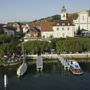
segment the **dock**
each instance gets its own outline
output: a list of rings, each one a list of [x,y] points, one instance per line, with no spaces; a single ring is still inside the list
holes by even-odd
[[[43,68],[43,60],[41,55],[37,57],[36,66],[36,68],[38,72],[42,72]]]
[[[65,59],[67,58],[62,57],[64,56],[58,55],[58,58],[65,70],[69,70],[70,66],[67,60]]]

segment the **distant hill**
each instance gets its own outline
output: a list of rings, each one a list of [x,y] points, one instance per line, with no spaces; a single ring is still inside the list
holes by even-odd
[[[55,20],[58,20],[62,17],[59,15],[54,15],[49,17],[38,19],[40,20],[35,20],[31,22],[27,22],[27,23],[38,22],[51,22]],[[75,13],[69,13],[68,15],[69,17],[77,14],[77,12]],[[89,17],[90,15],[90,10],[86,10],[89,12]],[[25,23],[25,22],[24,21],[24,23]]]

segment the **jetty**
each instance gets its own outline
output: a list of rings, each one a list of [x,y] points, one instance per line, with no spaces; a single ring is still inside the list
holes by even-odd
[[[67,60],[65,59],[67,58],[62,57],[64,56],[58,55],[58,59],[61,63],[65,70],[69,70],[70,66]]]
[[[37,58],[36,63],[36,68],[38,72],[42,72],[43,68],[43,60],[41,55],[40,54]]]

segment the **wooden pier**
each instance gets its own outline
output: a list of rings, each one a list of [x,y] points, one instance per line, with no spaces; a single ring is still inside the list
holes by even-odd
[[[37,59],[36,64],[36,68],[38,72],[42,72],[43,68],[43,63],[42,56],[38,56]]]
[[[64,67],[65,70],[69,70],[70,66],[68,62],[63,56],[59,55],[58,54],[58,58],[61,63]]]

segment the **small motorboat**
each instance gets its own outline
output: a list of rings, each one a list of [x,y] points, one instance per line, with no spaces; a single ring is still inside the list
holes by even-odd
[[[78,75],[84,74],[83,73],[83,72],[80,66],[77,61],[73,60],[69,60],[70,70],[73,74]]]

